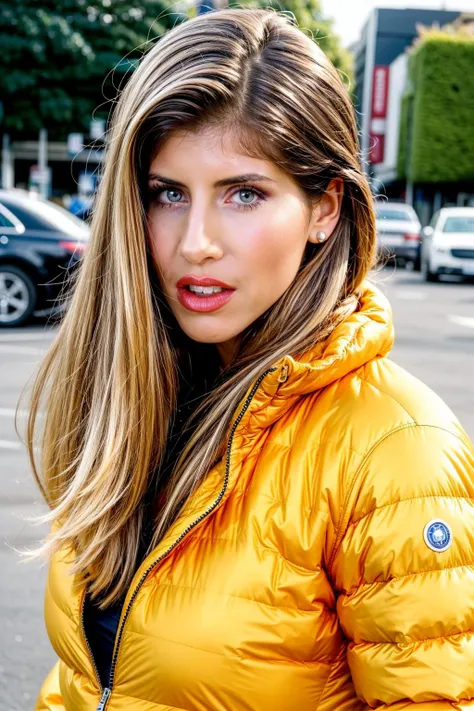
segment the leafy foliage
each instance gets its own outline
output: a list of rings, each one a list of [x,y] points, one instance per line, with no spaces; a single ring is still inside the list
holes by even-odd
[[[123,0],[39,0],[9,0],[0,5],[0,98],[3,102],[4,116],[3,126],[13,137],[35,135],[39,128],[47,126],[51,138],[61,140],[71,131],[87,131],[91,116],[106,117],[116,93],[116,89],[141,56],[149,40],[163,33],[182,18],[169,12],[163,0],[144,0],[140,3]]]
[[[398,169],[400,177],[406,177],[415,182],[433,183],[442,182],[454,182],[474,179],[474,75],[472,71],[474,64],[474,35],[461,33],[455,34],[438,30],[425,33],[421,36],[411,54],[409,72],[411,85],[410,94],[405,97],[402,113]],[[412,111],[407,110],[412,102]]]

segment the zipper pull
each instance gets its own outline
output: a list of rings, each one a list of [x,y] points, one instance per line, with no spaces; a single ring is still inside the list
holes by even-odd
[[[283,383],[287,381],[289,367],[286,363],[282,368],[281,372],[278,378],[278,382]]]
[[[111,689],[110,689],[106,687],[103,690],[102,695],[101,697],[98,705],[96,711],[104,711],[105,708],[109,697],[111,693]]]

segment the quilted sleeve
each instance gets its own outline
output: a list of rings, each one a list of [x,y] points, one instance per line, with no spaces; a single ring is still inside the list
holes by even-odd
[[[413,424],[392,431],[374,445],[353,477],[340,522],[340,533],[329,565],[337,594],[337,610],[341,626],[348,639],[347,657],[356,692],[369,709],[389,706],[390,710],[437,711],[474,709],[474,451],[464,431],[453,433],[438,427]]]
[[[65,711],[65,709],[59,687],[59,666],[60,662],[58,661],[53,667],[45,679],[41,688],[35,707],[35,711]]]

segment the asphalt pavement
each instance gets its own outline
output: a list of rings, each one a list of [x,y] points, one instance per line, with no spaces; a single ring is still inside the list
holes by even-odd
[[[29,389],[28,382],[56,333],[44,322],[23,328],[0,330],[0,542],[0,711],[31,711],[41,682],[56,658],[45,633],[43,618],[43,603],[46,568],[38,563],[23,562],[19,552],[32,547],[46,531],[45,526],[33,527],[27,519],[45,510],[33,479],[25,449],[14,429],[13,414],[23,387]],[[441,395],[461,421],[469,436],[474,439],[474,284],[451,281],[437,284],[425,284],[418,273],[386,270],[376,276],[375,280],[389,298],[393,309],[397,343],[390,357],[421,379]],[[19,419],[20,434],[25,438],[25,415]]]

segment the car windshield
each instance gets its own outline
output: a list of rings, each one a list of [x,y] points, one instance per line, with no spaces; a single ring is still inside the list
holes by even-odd
[[[474,215],[464,216],[455,216],[447,217],[443,230],[443,232],[448,233],[474,233]]]
[[[41,198],[32,196],[17,202],[18,206],[35,215],[53,228],[72,237],[86,239],[89,235],[89,228],[83,221],[60,206],[50,201],[45,200]],[[12,208],[16,203],[16,199],[11,200]]]
[[[411,221],[415,219],[413,215],[410,211],[406,210],[393,208],[383,207],[376,207],[376,211],[377,219],[391,220],[400,221]]]

